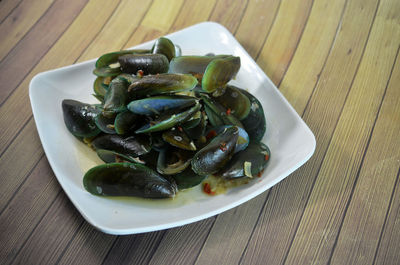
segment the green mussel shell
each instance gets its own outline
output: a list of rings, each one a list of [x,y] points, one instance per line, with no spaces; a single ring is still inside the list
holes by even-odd
[[[175,196],[177,189],[176,184],[169,181],[159,175],[154,171],[143,165],[132,163],[111,163],[97,166],[91,169],[84,175],[83,182],[85,189],[93,195],[108,196],[131,196],[147,198],[169,198]]]

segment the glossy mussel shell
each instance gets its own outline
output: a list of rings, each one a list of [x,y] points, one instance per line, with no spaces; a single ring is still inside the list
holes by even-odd
[[[152,53],[155,54],[162,54],[166,56],[169,62],[171,59],[175,57],[175,47],[172,41],[164,37],[160,37],[162,38],[157,39],[152,48]]]
[[[185,108],[195,105],[197,101],[197,99],[193,97],[180,95],[167,95],[163,96],[158,96],[150,97],[133,101],[129,103],[127,107],[131,112],[142,115],[152,116],[159,115],[167,111],[178,111]]]
[[[266,131],[266,121],[265,116],[262,105],[258,99],[248,92],[244,90],[240,91],[247,96],[250,100],[251,105],[250,107],[250,111],[246,118],[241,121],[243,125],[251,140],[257,142],[261,141]]]
[[[214,98],[214,99],[228,110],[233,115],[240,120],[241,120],[247,117],[249,113],[251,108],[251,104],[249,99],[246,95],[242,93],[240,89],[234,86],[227,85],[222,95]]]
[[[197,174],[202,175],[206,175],[213,174],[217,172],[224,167],[226,163],[230,160],[234,153],[235,148],[239,134],[237,126],[233,126],[226,129],[220,134],[213,138],[212,141],[195,154],[193,158],[191,163],[193,171]]]
[[[143,165],[132,163],[110,163],[97,166],[89,170],[85,175],[83,179],[83,183],[86,190],[92,194],[104,196],[133,196],[147,198],[167,198],[175,196],[177,189],[176,184],[169,181],[162,177],[154,171]]]
[[[169,73],[195,74],[198,74],[203,75],[209,63],[214,60],[220,58],[225,58],[230,56],[228,55],[220,55],[216,56],[181,56],[173,58],[170,63]]]
[[[101,112],[97,108],[89,104],[87,104],[74,100],[67,99],[62,101],[62,106],[64,121],[67,128],[74,136],[81,137],[92,137],[100,133],[100,129],[96,126],[95,121],[95,117]]]
[[[95,149],[99,149],[110,150],[123,155],[132,157],[136,157],[148,153],[151,149],[149,136],[145,135],[134,135],[126,137],[119,135],[115,134],[111,135],[107,133],[106,135],[102,135],[94,139],[91,144]]]
[[[128,54],[119,56],[118,61],[120,65],[121,71],[125,73],[136,74],[139,70],[143,71],[143,75],[153,74],[164,73],[168,72],[169,66],[169,62],[166,56],[162,54]]]
[[[206,93],[211,93],[217,90],[217,89],[225,87],[228,82],[234,77],[235,77],[238,72],[240,68],[240,57],[230,56],[226,58],[218,58],[210,62],[207,67],[205,71],[204,75],[202,79],[202,88]]]
[[[170,94],[178,92],[187,91],[193,89],[198,83],[196,78],[191,75],[187,74],[161,74],[157,75],[152,75],[146,76],[134,82],[130,85],[128,89],[129,93],[131,99],[137,99],[151,96],[156,95],[166,94]]]
[[[270,151],[268,147],[264,144],[260,142],[252,142],[246,149],[234,155],[227,165],[219,172],[216,175],[220,176],[225,179],[234,179],[246,177],[250,178],[255,177],[262,172],[267,165],[270,159]]]

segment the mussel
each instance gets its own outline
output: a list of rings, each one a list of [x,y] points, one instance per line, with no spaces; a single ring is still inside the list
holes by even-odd
[[[108,196],[137,196],[145,198],[167,198],[174,197],[178,188],[175,183],[169,181],[158,174],[154,171],[144,165],[132,163],[110,163],[108,164],[100,165],[91,169],[84,175],[83,182],[85,189],[93,195]]]
[[[155,74],[164,73],[168,72],[169,67],[169,63],[168,59],[165,55],[161,54],[127,54],[119,57],[118,60],[122,72],[126,73],[135,74],[140,70],[146,75],[151,74]]]
[[[235,125],[231,127],[227,128],[220,134],[213,138],[209,144],[208,144],[195,154],[191,162],[193,171],[200,175],[208,175],[213,174],[217,172],[229,162],[234,153],[235,148],[239,134],[238,129]]]
[[[100,129],[96,126],[95,121],[95,117],[100,113],[99,109],[89,104],[87,104],[74,100],[67,99],[62,101],[62,106],[64,121],[67,128],[74,136],[81,137],[91,137],[95,136],[100,133]]]

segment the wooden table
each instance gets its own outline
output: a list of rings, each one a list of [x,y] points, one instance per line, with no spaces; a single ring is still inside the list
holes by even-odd
[[[0,216],[0,263],[47,264],[118,264],[238,264],[327,264],[400,264],[400,189],[399,178],[400,156],[400,0],[285,0],[245,1],[187,0],[154,1],[136,0],[113,1],[107,0],[1,0],[0,5]],[[318,145],[314,154],[307,163],[276,186],[237,208],[199,222],[172,229],[128,236],[113,236],[99,232],[86,222],[72,205],[58,183],[49,165],[39,140],[28,97],[28,85],[33,76],[40,72],[94,58],[106,52],[132,46],[206,20],[219,22],[232,32],[238,40],[278,87],[315,134]]]

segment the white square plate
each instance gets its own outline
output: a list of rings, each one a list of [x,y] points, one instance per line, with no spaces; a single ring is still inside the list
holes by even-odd
[[[142,199],[122,200],[93,196],[84,189],[82,182],[83,176],[88,169],[101,162],[94,152],[73,137],[64,126],[61,104],[63,99],[73,99],[89,103],[97,103],[92,94],[92,88],[95,77],[91,72],[94,68],[95,60],[85,62],[38,74],[31,80],[29,92],[34,116],[41,141],[50,164],[60,184],[72,202],[86,220],[101,231],[112,234],[129,234],[153,231],[179,226],[204,219],[222,212],[244,203],[268,189],[283,179],[307,161],[314,152],[316,144],[314,135],[274,85],[227,29],[217,23],[205,22],[166,36],[182,48],[182,55],[202,55],[212,52],[216,54],[232,54],[241,57],[241,68],[233,84],[246,89],[258,98],[262,104],[266,115],[267,131],[262,141],[271,148],[271,158],[269,164],[262,176],[249,184],[231,190],[224,194],[216,196],[209,196],[201,192],[200,185],[190,190],[181,192],[172,200],[150,200]],[[151,48],[153,41],[138,46],[135,48]]]

